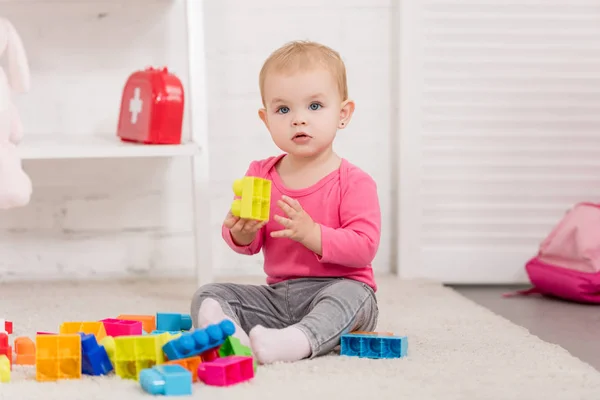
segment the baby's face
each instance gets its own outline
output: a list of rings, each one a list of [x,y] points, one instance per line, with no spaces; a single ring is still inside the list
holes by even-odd
[[[330,71],[320,68],[290,73],[270,73],[266,78],[264,84],[264,95],[266,110],[260,115],[267,126],[276,145],[285,152],[296,156],[307,157],[315,156],[331,146],[340,122],[340,112],[342,104],[336,81]]]

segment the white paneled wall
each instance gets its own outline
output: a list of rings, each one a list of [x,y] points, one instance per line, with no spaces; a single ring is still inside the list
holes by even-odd
[[[261,63],[274,48],[293,38],[319,40],[339,50],[347,63],[350,91],[358,106],[352,125],[338,136],[337,151],[372,174],[379,184],[383,214],[383,242],[374,268],[387,272],[391,265],[392,188],[389,164],[392,112],[391,34],[393,5],[391,0],[363,0],[322,2],[318,1],[206,1],[210,135],[209,140],[213,194],[211,223],[214,233],[214,260],[217,274],[245,273],[261,275],[262,256],[244,257],[233,254],[220,240],[220,225],[231,200],[231,182],[243,174],[250,160],[278,153],[256,114],[260,103],[257,81]],[[24,208],[0,212],[0,280],[85,278],[148,275],[194,275],[194,268],[189,167],[189,159],[139,159],[27,161],[23,165],[35,184],[31,204]],[[83,1],[2,1],[0,15],[9,18],[18,30],[27,49],[33,75],[31,92],[17,99],[27,134],[115,134],[122,88],[130,72],[149,66],[167,66],[187,84],[184,2],[175,0]],[[190,134],[187,116],[184,122],[184,135]]]
[[[525,283],[529,281],[524,267],[528,259],[536,255],[540,243],[575,202],[600,200],[600,139],[598,73],[600,66],[600,2],[586,0],[541,2],[493,0],[460,2],[450,0],[404,1],[402,41],[402,93],[405,99],[399,118],[402,124],[402,210],[400,214],[402,227],[399,244],[400,269],[404,278],[424,277],[450,283]]]

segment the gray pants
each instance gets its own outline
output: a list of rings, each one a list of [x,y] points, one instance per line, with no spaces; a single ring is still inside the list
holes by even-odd
[[[216,283],[204,285],[194,294],[191,305],[191,311],[194,327],[198,327],[198,311],[203,300],[211,297],[221,305],[224,313],[234,321],[247,333],[255,326],[259,324],[267,328],[281,329],[293,325],[304,332],[308,339],[312,350],[311,358],[331,352],[340,342],[341,335],[355,330],[372,331],[376,328],[379,311],[375,294],[369,286],[357,281],[340,278],[300,278],[277,283],[272,285],[248,285],[228,283]]]

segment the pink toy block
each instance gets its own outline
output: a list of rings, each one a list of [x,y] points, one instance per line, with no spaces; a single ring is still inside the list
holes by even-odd
[[[228,386],[250,380],[254,377],[253,358],[246,356],[226,356],[228,357],[219,358],[213,361],[200,363],[197,372],[198,378],[207,385],[220,386]]]
[[[138,321],[117,319],[112,318],[102,319],[106,332],[107,336],[117,337],[120,336],[142,335],[142,322]]]
[[[36,331],[36,335],[54,335],[57,333],[47,332],[42,332],[38,331],[37,333]]]

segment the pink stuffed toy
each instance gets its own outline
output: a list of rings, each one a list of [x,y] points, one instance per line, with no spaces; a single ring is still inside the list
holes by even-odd
[[[28,175],[23,171],[20,157],[17,150],[17,146],[23,137],[23,129],[18,112],[11,99],[11,90],[20,93],[28,92],[30,85],[30,72],[28,62],[22,41],[11,23],[7,20],[0,17],[0,57],[6,52],[8,59],[8,78],[2,68],[0,68],[0,209],[6,209],[24,206],[29,203],[32,191],[32,184]]]

